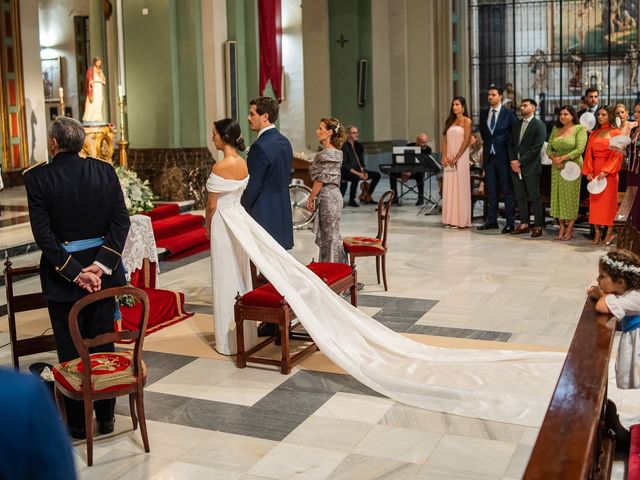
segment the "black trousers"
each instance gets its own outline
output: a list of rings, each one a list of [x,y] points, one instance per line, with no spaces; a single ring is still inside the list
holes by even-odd
[[[424,178],[425,174],[422,172],[413,172],[409,178],[416,181],[419,198],[424,196]],[[390,188],[395,194],[395,198],[399,197],[398,196],[397,187],[397,179],[401,174],[389,172],[389,178]]]
[[[78,322],[82,338],[93,338],[100,334],[114,331],[114,316],[115,306],[113,298],[109,298],[89,305],[80,312]],[[58,357],[60,362],[71,360],[79,357],[72,340],[68,326],[68,319],[73,303],[48,301],[48,307],[54,334],[56,340]],[[83,402],[65,398],[68,427],[77,430],[85,429]],[[114,417],[115,398],[93,402],[97,420],[103,422],[108,421]],[[114,343],[110,343],[89,349],[91,353],[100,352],[115,352]]]
[[[341,194],[344,196],[347,188],[347,182],[351,182],[349,194],[349,201],[356,201],[358,183],[361,181],[361,178],[349,171],[350,172],[342,172],[340,187]],[[365,170],[371,183],[369,192],[372,195],[380,179],[380,173],[373,171]]]
[[[515,217],[515,204],[512,183],[509,173],[511,169],[508,161],[491,154],[484,164],[485,174],[485,187],[488,197],[488,210],[485,222],[489,224],[497,222],[499,197],[498,192],[502,190],[506,211],[506,222],[507,226],[514,227]]]
[[[540,192],[540,175],[535,175],[523,176],[521,181],[517,174],[512,171],[510,173],[521,220],[521,224],[525,225],[529,225],[530,215],[527,198],[529,199],[534,213],[535,227],[543,228],[545,224],[544,209],[541,201]]]

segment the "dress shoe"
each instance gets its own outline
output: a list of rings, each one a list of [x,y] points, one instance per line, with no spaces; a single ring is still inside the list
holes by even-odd
[[[423,198],[419,198],[416,202],[415,206],[420,206],[424,205],[424,200]]]
[[[533,227],[531,230],[531,237],[536,238],[541,236],[542,234],[542,228],[538,227]]]
[[[68,429],[70,436],[74,439],[78,440],[82,440],[86,439],[86,433],[85,429],[81,428],[77,428],[69,427]]]
[[[514,226],[510,225],[506,225],[501,231],[502,234],[509,234],[513,232],[514,230]]]
[[[275,324],[267,323],[263,322],[258,326],[257,331],[259,337],[264,337],[275,336],[276,332],[276,326]]]
[[[513,235],[515,235],[527,233],[530,231],[529,225],[525,224],[521,224],[510,233]]]
[[[348,202],[348,206],[353,207],[358,207],[360,206],[355,200],[351,200]]]
[[[484,230],[497,229],[499,228],[498,224],[494,222],[495,223],[485,223],[476,228],[478,229],[476,230]]]
[[[98,429],[101,435],[113,433],[114,429],[115,422],[115,418],[111,418],[110,420],[104,421],[98,421]]]

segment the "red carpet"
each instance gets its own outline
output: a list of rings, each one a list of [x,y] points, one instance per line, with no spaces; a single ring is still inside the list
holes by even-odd
[[[204,219],[203,215],[197,215],[186,213],[180,214],[178,204],[161,204],[146,214],[152,219],[152,226],[157,246],[166,249],[168,253],[168,259],[179,259],[208,249],[210,244],[203,226]]]

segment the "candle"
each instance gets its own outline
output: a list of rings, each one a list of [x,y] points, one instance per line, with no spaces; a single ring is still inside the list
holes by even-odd
[[[63,87],[59,87],[58,92],[59,90],[59,96],[61,101],[63,101],[64,97],[64,92]]]
[[[125,93],[124,90],[124,86],[121,84],[119,84],[118,87],[118,94],[120,98],[124,97]]]

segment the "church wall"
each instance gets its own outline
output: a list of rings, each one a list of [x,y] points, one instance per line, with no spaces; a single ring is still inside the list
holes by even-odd
[[[75,55],[75,42],[73,16],[89,16],[89,3],[85,0],[39,0],[39,18],[40,58],[47,58],[62,57],[62,64],[63,84],[66,106],[71,107],[74,118],[79,118],[80,110],[79,106]],[[56,103],[46,105],[45,110],[46,115],[49,115],[49,106],[55,106]]]
[[[304,100],[305,132],[306,148],[315,152],[318,146],[318,142],[315,132],[318,126],[319,119],[327,115],[331,110],[331,84],[330,69],[328,0],[302,0],[302,25],[304,68]]]
[[[30,164],[47,159],[47,142],[44,95],[40,59],[40,51],[38,13],[38,0],[22,0],[20,5],[23,75],[25,99],[25,110],[28,140],[27,145]]]

